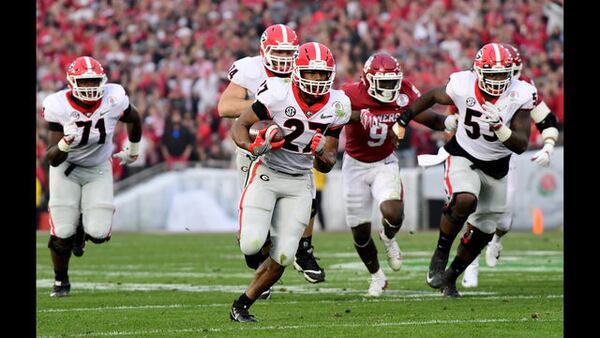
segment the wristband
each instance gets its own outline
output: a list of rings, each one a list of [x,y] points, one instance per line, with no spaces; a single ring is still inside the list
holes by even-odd
[[[504,142],[509,139],[512,133],[512,130],[505,125],[503,123],[499,128],[494,130],[495,133],[498,138],[501,142]]]
[[[60,151],[64,152],[68,152],[70,148],[70,146],[63,138],[58,142],[57,146]]]

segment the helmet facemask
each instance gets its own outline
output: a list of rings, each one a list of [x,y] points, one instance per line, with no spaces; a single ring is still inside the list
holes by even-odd
[[[281,43],[277,46],[269,45],[264,48],[263,57],[263,63],[267,69],[275,73],[282,74],[291,74],[293,66],[294,55],[298,48],[298,46],[288,43]],[[289,56],[277,55],[273,55],[273,53],[278,51],[290,51]]]
[[[104,86],[107,81],[107,78],[105,74],[101,75],[95,74],[84,74],[77,76],[67,76],[67,80],[71,87],[72,91],[72,95],[76,98],[83,101],[96,101],[102,98],[104,90]],[[95,84],[91,86],[82,86],[82,82],[90,82],[94,81],[95,80]]]
[[[311,95],[319,96],[327,94],[330,90],[334,81],[335,75],[335,71],[325,69],[305,68],[301,68],[297,67],[293,73],[293,79],[297,84],[300,89],[304,92]],[[303,77],[303,71],[318,71],[327,73],[327,80],[310,80]]]
[[[403,73],[376,73],[375,75],[368,73],[365,76],[369,84],[367,93],[379,101],[388,103],[396,100],[400,94],[401,82],[403,78]]]
[[[488,68],[474,67],[478,77],[478,85],[480,89],[490,95],[495,96],[500,96],[509,86],[511,82],[513,74],[513,68],[508,69],[502,68]],[[498,80],[489,78],[491,75],[496,77],[496,75],[500,75]],[[505,78],[501,78],[501,74],[505,74]]]

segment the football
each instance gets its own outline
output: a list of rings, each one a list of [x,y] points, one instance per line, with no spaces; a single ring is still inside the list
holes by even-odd
[[[252,141],[254,141],[260,130],[261,130],[265,128],[274,128],[278,129],[278,133],[275,135],[272,141],[274,142],[281,141],[283,138],[283,130],[272,120],[260,120],[253,124],[249,130],[250,137]]]

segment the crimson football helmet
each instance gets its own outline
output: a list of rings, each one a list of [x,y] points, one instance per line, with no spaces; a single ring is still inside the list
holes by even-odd
[[[102,98],[104,91],[104,86],[107,81],[107,77],[102,66],[98,61],[91,57],[83,56],[74,60],[68,67],[66,79],[74,97],[83,101],[96,101]],[[93,86],[80,86],[79,80],[97,79],[97,84]]]
[[[368,94],[379,101],[388,103],[396,100],[400,93],[401,84],[403,77],[403,73],[397,60],[392,56],[385,52],[378,52],[369,57],[365,63],[362,72],[362,80],[367,89]]]
[[[519,79],[521,75],[521,71],[523,66],[523,61],[521,56],[518,50],[513,46],[509,44],[505,43],[503,44],[502,44],[509,52],[513,60],[513,79]]]
[[[260,52],[264,66],[272,72],[283,74],[288,74],[292,72],[293,54],[297,51],[299,44],[296,32],[286,25],[280,24],[268,26],[261,36],[260,41]],[[292,51],[289,56],[277,56],[272,54],[273,51]]]
[[[298,53],[293,63],[292,80],[303,92],[313,95],[324,95],[330,91],[335,77],[335,61],[331,52],[325,45],[315,42],[311,42],[303,44],[299,48]],[[323,71],[327,72],[327,79],[320,81],[306,79],[301,72],[308,71]]]
[[[511,82],[513,74],[513,60],[508,50],[500,44],[496,43],[490,43],[485,45],[477,52],[473,66],[478,78],[478,85],[481,90],[493,96],[500,96],[509,86]]]

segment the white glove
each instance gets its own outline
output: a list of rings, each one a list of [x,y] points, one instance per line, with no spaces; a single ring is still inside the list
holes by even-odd
[[[501,109],[487,101],[481,106],[484,110],[483,115],[483,121],[491,125],[494,130],[499,129],[503,124],[500,116],[501,114]]]
[[[76,125],[74,120],[70,120],[67,124],[64,125],[63,130],[64,135],[57,145],[60,151],[64,152],[68,152],[70,150],[70,146],[75,143],[75,139],[81,139],[80,134],[82,130]]]
[[[361,123],[366,130],[370,130],[372,128],[371,127],[379,125],[379,118],[369,111],[369,109],[362,109],[360,113],[360,115]]]
[[[125,146],[123,150],[113,155],[113,158],[119,158],[120,160],[120,165],[124,165],[126,164],[128,165],[136,161],[139,155],[139,142],[134,143],[130,141],[129,145]]]
[[[444,122],[445,126],[447,132],[451,132],[457,129],[458,121],[458,114],[452,114],[447,116]]]
[[[546,143],[542,149],[537,152],[531,157],[531,161],[543,167],[548,167],[550,163],[550,155],[553,153],[554,149],[554,145],[549,143]]]

